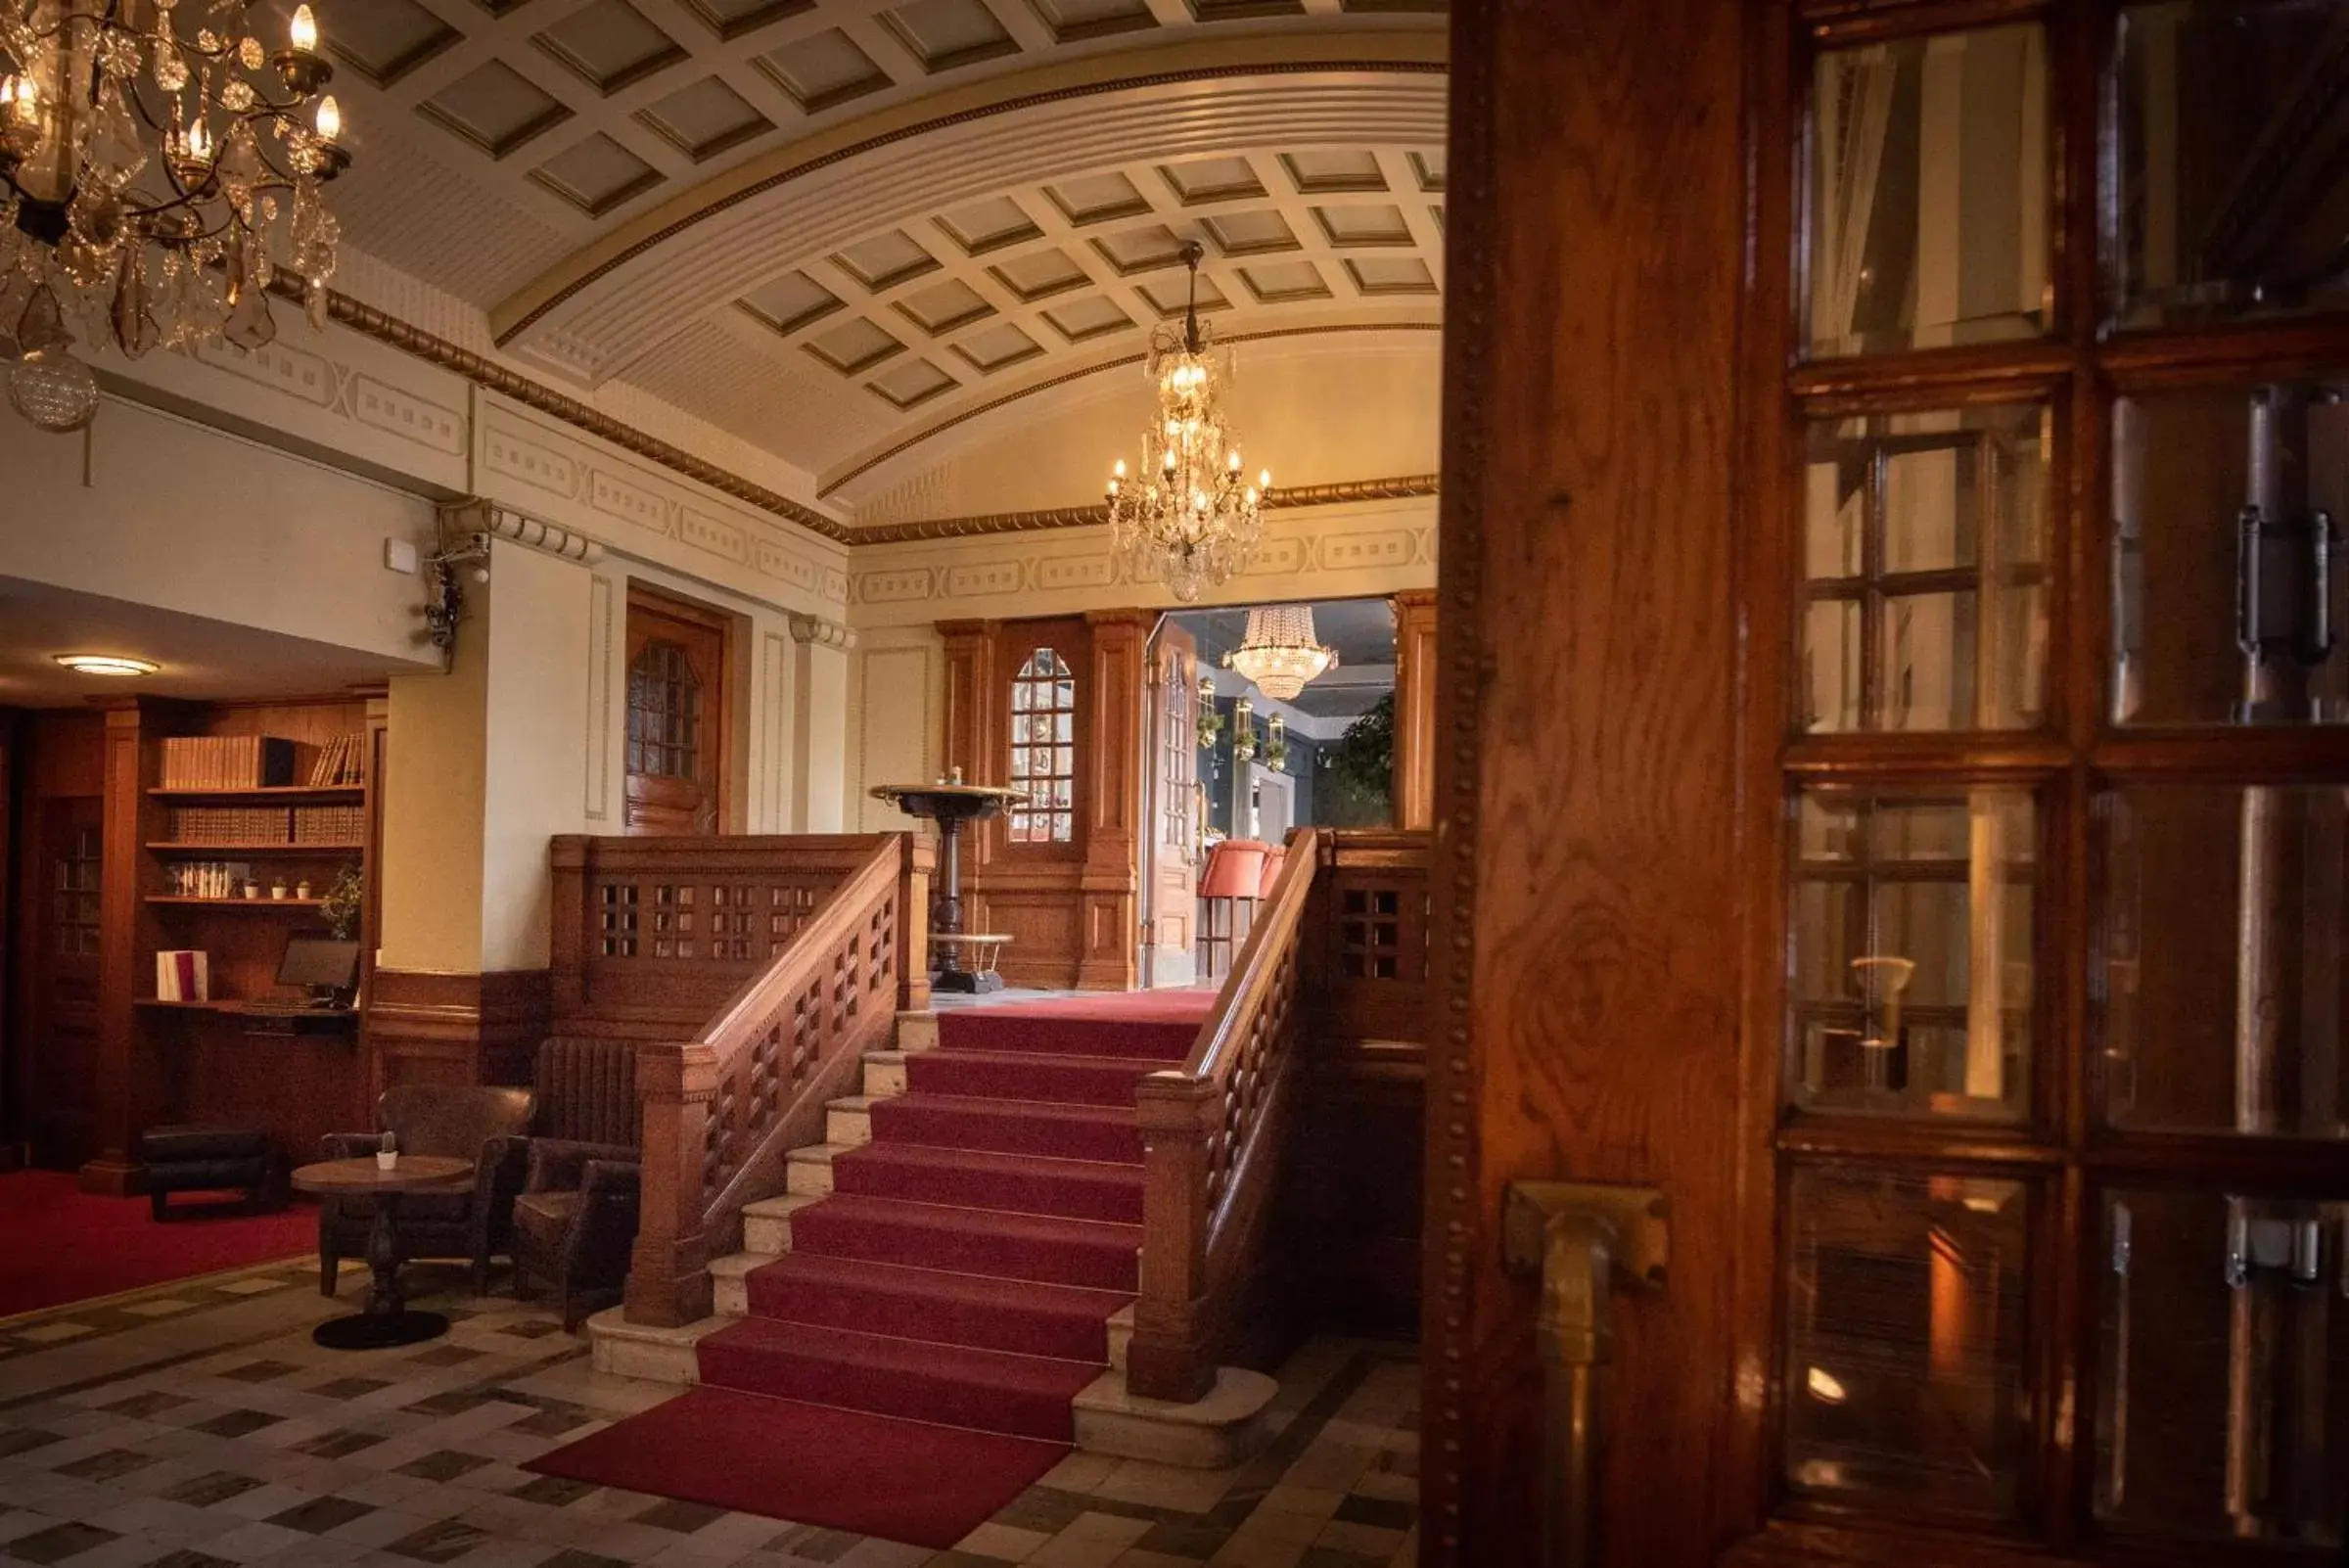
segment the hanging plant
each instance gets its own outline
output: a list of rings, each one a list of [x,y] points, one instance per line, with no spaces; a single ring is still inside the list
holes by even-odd
[[[337,941],[350,941],[356,938],[361,917],[365,888],[359,866],[347,863],[338,874],[323,898],[320,909],[321,918]]]
[[[1270,720],[1263,742],[1262,753],[1265,765],[1275,770],[1285,770],[1289,756],[1289,744],[1285,721],[1276,714]]]
[[[1197,744],[1200,749],[1213,750],[1217,745],[1225,727],[1224,715],[1210,702],[1202,702],[1199,707],[1197,724]]]

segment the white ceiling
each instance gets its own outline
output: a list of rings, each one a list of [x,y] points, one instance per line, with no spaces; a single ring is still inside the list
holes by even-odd
[[[1221,331],[1242,338],[1430,327],[1441,318],[1443,192],[1440,0],[312,0],[333,52],[356,162],[332,196],[352,246],[483,311],[510,354],[560,379],[629,382],[837,487],[869,495],[939,461],[931,438],[1005,407],[1041,421],[1098,372],[1133,362],[1154,327],[1181,309],[1176,243],[1196,236],[1210,251],[1202,296]],[[1084,496],[1036,495],[1027,505],[1063,505]]]
[[[0,576],[0,707],[58,707],[89,699],[140,695],[224,700],[300,695],[335,690],[434,667],[373,658],[324,643]],[[160,666],[153,675],[131,678],[80,675],[54,663],[57,654],[105,654],[142,658]]]

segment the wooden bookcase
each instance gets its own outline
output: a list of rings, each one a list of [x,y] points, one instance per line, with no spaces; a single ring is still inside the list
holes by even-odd
[[[295,701],[159,706],[142,715],[136,811],[134,940],[129,975],[138,1123],[206,1122],[254,1127],[268,1133],[280,1154],[297,1162],[311,1157],[323,1132],[371,1127],[371,1072],[360,1023],[376,948],[385,704],[362,694]],[[188,788],[164,784],[164,742],[181,736],[275,736],[295,743],[295,780],[307,780],[320,750],[345,735],[358,735],[361,783],[335,785],[297,783],[236,788]],[[367,890],[356,936],[361,953],[359,997],[351,1008],[291,1012],[251,1005],[299,995],[275,983],[290,937],[327,934],[323,896],[345,866],[357,866]],[[192,807],[356,807],[354,829],[323,841],[294,841],[291,829],[213,843],[176,831]],[[259,887],[258,897],[199,897],[174,889],[175,869],[203,862],[244,862]],[[159,1000],[156,953],[200,948],[208,956],[208,999]],[[271,898],[272,883],[287,885],[287,898]],[[293,895],[306,879],[310,897]]]

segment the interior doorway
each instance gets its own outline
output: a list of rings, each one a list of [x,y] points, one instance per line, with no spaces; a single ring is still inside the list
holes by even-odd
[[[719,833],[730,825],[732,623],[722,613],[639,586],[630,586],[627,622],[627,710],[624,824],[627,834],[668,836]]]

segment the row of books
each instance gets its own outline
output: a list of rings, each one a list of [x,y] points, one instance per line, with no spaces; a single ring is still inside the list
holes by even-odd
[[[355,786],[364,782],[364,732],[354,732],[341,736],[318,749],[306,783],[312,787],[341,787]]]
[[[162,949],[156,953],[157,998],[166,1001],[209,1001],[208,953],[198,949]]]
[[[295,807],[293,813],[293,843],[357,844],[366,838],[366,812],[363,807],[355,805],[304,806]]]
[[[306,806],[299,807],[174,807],[169,814],[169,839],[177,844],[314,844],[345,846],[361,842],[366,832],[365,809],[357,806]]]
[[[161,785],[167,789],[236,789],[291,785],[295,782],[296,747],[292,740],[258,735],[169,737],[161,742]]]
[[[173,862],[164,868],[170,896],[182,898],[227,899],[240,897],[243,886],[253,879],[250,862]]]

